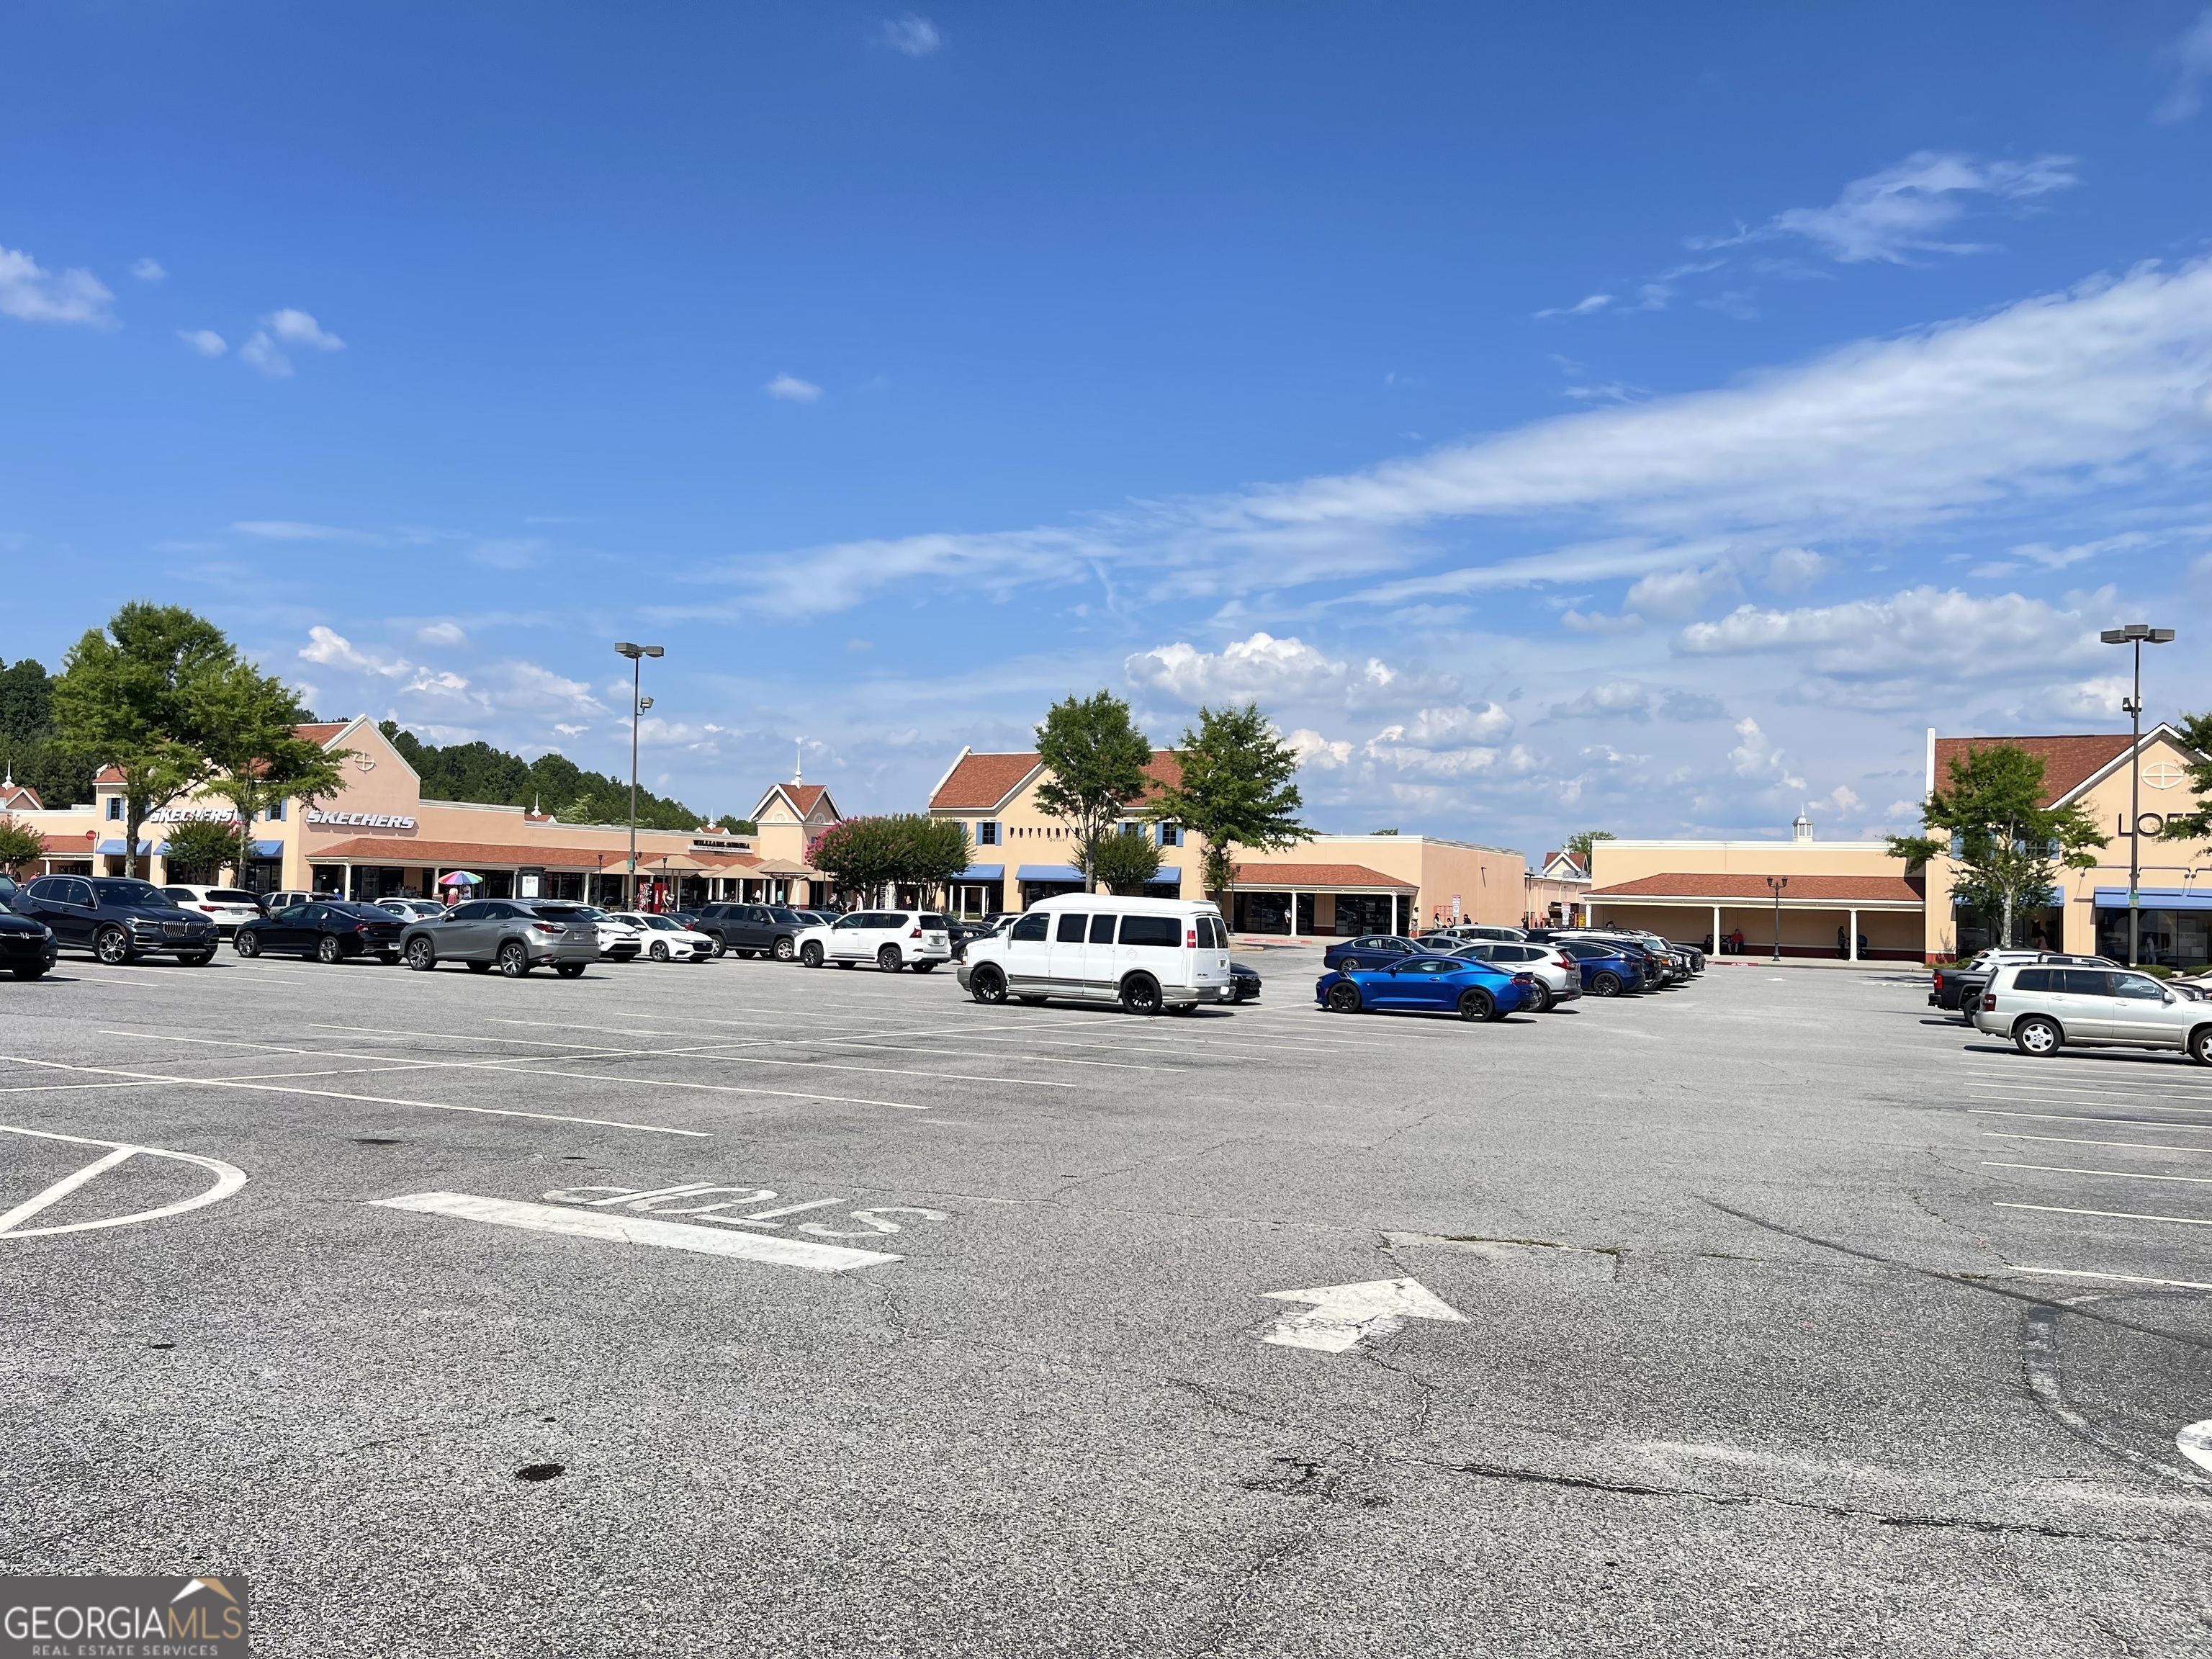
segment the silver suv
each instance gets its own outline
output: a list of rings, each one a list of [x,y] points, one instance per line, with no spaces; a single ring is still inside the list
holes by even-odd
[[[1998,968],[1971,1016],[1975,1028],[1987,1034],[2010,1037],[2022,1054],[2046,1057],[2065,1046],[2123,1046],[2184,1050],[2199,1064],[2212,1065],[2212,1005],[2176,994],[2148,975],[2114,969],[2008,964]]]
[[[429,971],[447,961],[459,961],[473,972],[499,971],[508,977],[522,977],[536,966],[551,966],[561,977],[577,977],[600,957],[600,945],[595,910],[587,916],[576,914],[587,908],[575,904],[487,899],[461,904],[442,915],[411,924],[404,932],[400,944],[402,960],[416,971]]]

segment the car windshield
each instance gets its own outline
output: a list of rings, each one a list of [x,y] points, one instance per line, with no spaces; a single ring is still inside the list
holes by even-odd
[[[775,922],[781,925],[804,924],[804,919],[797,913],[788,908],[778,907],[771,908],[770,915]]]
[[[148,883],[125,880],[110,880],[102,884],[100,895],[103,902],[111,904],[139,906],[151,908],[177,908],[172,899],[159,889]]]

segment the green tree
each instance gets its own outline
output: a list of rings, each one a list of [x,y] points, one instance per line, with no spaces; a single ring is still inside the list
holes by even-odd
[[[1595,848],[1597,842],[1618,839],[1613,831],[1600,830],[1580,831],[1569,837],[1564,849],[1577,857],[1586,873],[1591,869]]]
[[[2184,743],[2201,758],[2187,762],[2185,769],[2195,799],[2194,807],[2185,813],[2166,813],[2161,835],[2164,839],[2212,843],[2212,714],[2184,714],[2180,721]]]
[[[27,658],[0,669],[0,775],[34,789],[45,806],[58,808],[93,799],[92,768],[60,750],[55,739],[52,715],[52,680],[40,662]]]
[[[957,821],[933,819],[920,813],[848,819],[828,827],[808,848],[808,863],[832,877],[840,888],[868,898],[886,884],[909,884],[931,889],[940,887],[969,866],[972,856],[964,826]]]
[[[1142,833],[1110,832],[1079,851],[1077,864],[1089,878],[1117,895],[1139,896],[1161,868],[1161,854],[1151,837]]]
[[[10,815],[0,815],[0,869],[13,877],[21,877],[28,866],[45,856],[44,839],[39,833],[17,821]]]
[[[165,825],[161,841],[164,848],[165,872],[171,881],[204,877],[211,884],[220,880],[220,870],[226,866],[242,870],[241,850],[235,828],[231,823],[208,819],[197,819]]]
[[[313,720],[295,693],[280,680],[241,660],[216,679],[206,694],[212,734],[206,745],[220,772],[209,784],[210,792],[230,801],[237,818],[228,830],[236,842],[228,858],[242,878],[250,858],[254,824],[264,811],[281,800],[296,800],[305,808],[339,793],[343,787],[343,763],[359,751],[349,750],[326,750],[322,744],[299,735],[296,727]]]
[[[1954,897],[1998,921],[2000,944],[2013,943],[2015,916],[2021,909],[2045,903],[2060,869],[2089,869],[2097,864],[2092,849],[2108,844],[2079,802],[2056,808],[2047,805],[2044,760],[2013,744],[1997,744],[1970,749],[1948,763],[1948,785],[1934,790],[1922,808],[1923,836],[1888,837],[1890,853],[1919,866],[1947,854],[1959,864]]]
[[[53,712],[59,744],[65,753],[94,769],[114,768],[123,780],[125,866],[132,875],[142,874],[139,834],[146,817],[204,784],[218,769],[209,754],[211,689],[237,663],[235,650],[219,629],[186,609],[134,601],[121,606],[105,629],[88,630],[71,648],[53,688]]]
[[[531,762],[480,741],[441,748],[425,744],[394,720],[386,720],[378,727],[421,777],[423,798],[533,807],[571,823],[627,823],[629,809],[627,781],[583,769],[555,750]],[[700,829],[709,822],[682,803],[641,788],[637,799],[640,826],[675,831]],[[732,817],[721,822],[736,833],[753,833],[753,825]]]
[[[1103,689],[1088,699],[1072,696],[1052,706],[1036,732],[1038,756],[1049,774],[1036,793],[1041,809],[1070,825],[1078,848],[1091,847],[1115,828],[1129,805],[1141,798],[1150,781],[1146,771],[1153,754],[1150,741],[1134,725],[1128,705]]]
[[[1292,780],[1297,767],[1297,756],[1255,702],[1218,711],[1201,706],[1197,730],[1184,729],[1177,751],[1180,782],[1160,789],[1146,807],[1149,819],[1176,822],[1204,838],[1203,880],[1209,893],[1225,896],[1235,878],[1237,848],[1278,851],[1307,839],[1312,832],[1297,816],[1303,799]]]

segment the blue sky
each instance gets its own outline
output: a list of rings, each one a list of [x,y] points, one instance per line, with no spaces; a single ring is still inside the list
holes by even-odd
[[[2212,13],[2191,4],[1808,8],[1047,7],[138,5],[15,7],[0,28],[0,655],[46,659],[132,596],[199,607],[331,715],[360,712],[617,771],[627,761],[617,637],[656,641],[647,776],[704,810],[743,811],[794,755],[853,811],[915,806],[962,744],[1015,748],[1053,697],[1111,685],[1166,742],[1203,702],[1256,696],[1302,747],[1312,821],[1332,830],[1399,826],[1539,850],[1576,827],[1646,835],[1779,834],[1803,801],[1827,836],[1902,826],[1920,789],[1922,732],[2112,729],[2121,664],[2095,630],[2139,617],[2179,628],[2146,686],[2153,713],[2201,706],[2212,567]]]

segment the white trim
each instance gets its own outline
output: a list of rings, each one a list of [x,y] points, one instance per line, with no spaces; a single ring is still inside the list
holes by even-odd
[[[1936,754],[1937,737],[1936,728],[1931,726],[1926,729],[1925,739],[1923,801],[1932,797],[1936,787]]]
[[[1815,853],[1868,852],[1887,853],[1887,841],[1844,842],[1834,841],[1806,842],[1779,836],[1769,839],[1739,841],[1678,840],[1616,840],[1599,844],[1610,849],[1642,850],[1702,849],[1766,851],[1801,849]]]
[[[2139,757],[2144,747],[2159,738],[2164,738],[2185,754],[2196,754],[2170,722],[2160,721],[2159,725],[2143,733],[2141,744],[2124,749],[2111,761],[2051,803],[2053,809],[2066,805],[2112,775],[2132,758]],[[2006,738],[1965,739],[1974,742],[2002,743]]]
[[[963,745],[959,754],[929,791],[926,799],[933,802],[935,797],[942,789],[962,763],[972,754],[972,745]]]

